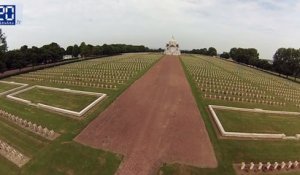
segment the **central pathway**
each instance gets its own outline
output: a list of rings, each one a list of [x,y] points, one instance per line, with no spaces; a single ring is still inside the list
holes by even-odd
[[[217,163],[212,145],[210,141],[203,121],[198,110],[197,106],[186,78],[182,67],[178,58],[173,56],[165,56],[144,75],[131,86],[114,102],[82,131],[75,139],[77,142],[94,147],[118,153],[124,155],[124,159],[119,168],[116,174],[123,175],[148,175],[156,172],[163,162],[171,163],[175,162],[205,168],[215,168]]]

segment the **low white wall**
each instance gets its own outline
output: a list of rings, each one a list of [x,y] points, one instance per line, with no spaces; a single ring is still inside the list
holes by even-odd
[[[85,91],[74,90],[63,88],[59,88],[49,87],[37,85],[33,87],[44,89],[59,91],[67,92],[72,93],[82,94],[89,95],[96,95],[101,96],[104,94],[102,93],[91,92]]]
[[[300,139],[300,134],[298,134],[294,137],[288,137],[284,134],[273,134],[255,133],[251,133],[233,132],[226,132],[219,119],[214,110],[214,108],[221,109],[231,110],[235,110],[251,112],[260,112],[265,110],[250,109],[230,107],[222,106],[209,105],[209,109],[217,126],[218,130],[219,130],[222,136],[227,137],[247,138],[256,139]],[[279,112],[281,111],[268,111],[268,113]]]
[[[223,106],[213,105],[209,105],[216,109],[235,110],[233,111],[237,111],[250,112],[265,113],[276,114],[293,115],[300,115],[300,112],[296,112],[282,111],[273,111],[269,110],[257,109],[241,108],[233,107]]]
[[[30,87],[14,93],[7,95],[7,98],[20,102],[46,109],[52,111],[54,111],[62,113],[79,117],[83,116],[83,115],[97,104],[104,99],[107,95],[102,93],[91,92],[75,90],[65,89],[50,87],[36,85],[31,87]],[[86,107],[80,111],[79,112],[65,109],[48,105],[46,105],[41,103],[35,104],[30,101],[16,97],[13,97],[16,95],[32,89],[34,88],[38,88],[52,90],[57,91],[61,91],[69,93],[74,93],[78,94],[91,95],[97,96],[98,98]]]
[[[29,85],[27,84],[13,82],[1,81],[0,82],[3,83],[15,85],[19,85],[21,87],[14,88],[4,92],[0,93],[0,97],[2,95],[8,94],[12,92],[23,88]]]
[[[23,89],[21,90],[8,95],[6,95],[6,97],[12,100],[28,104],[29,105],[33,105],[35,104],[31,103],[31,101],[23,99],[22,99],[14,96],[16,95],[32,89],[36,86],[33,86],[25,89]]]

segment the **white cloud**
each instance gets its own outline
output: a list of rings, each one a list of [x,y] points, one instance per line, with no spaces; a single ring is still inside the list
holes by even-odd
[[[216,47],[219,51],[227,51],[233,47],[253,47],[259,50],[262,58],[271,58],[276,49],[280,47],[292,47],[299,48],[300,36],[298,32],[300,25],[300,2],[296,0],[184,0],[82,0],[42,0],[38,1],[30,0],[23,1],[19,0],[14,2],[19,3],[23,5],[23,24],[18,26],[3,27],[4,32],[7,34],[9,47],[13,49],[25,44],[30,46],[35,45],[39,46],[49,43],[53,41],[65,46],[83,41],[93,44],[114,43],[120,43],[143,44],[155,48],[163,46],[173,33],[181,45],[182,48],[186,49],[208,47],[212,46]],[[2,3],[12,3],[7,0]]]

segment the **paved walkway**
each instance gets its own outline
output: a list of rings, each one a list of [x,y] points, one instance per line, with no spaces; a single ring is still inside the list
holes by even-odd
[[[124,159],[117,172],[118,175],[148,175],[156,172],[163,162],[167,162],[171,163],[176,162],[189,165],[206,168],[213,168],[217,166],[217,163],[212,145],[210,141],[203,121],[198,110],[197,106],[186,78],[182,67],[178,58],[171,56],[165,56],[144,75],[131,86],[114,102],[81,132],[75,139],[77,142],[97,148],[111,151],[124,155]]]

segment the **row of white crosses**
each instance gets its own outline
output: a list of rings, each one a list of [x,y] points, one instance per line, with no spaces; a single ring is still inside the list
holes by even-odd
[[[60,80],[74,81],[89,82],[97,82],[112,83],[121,82],[121,81],[123,82],[125,80],[129,80],[129,77],[124,77],[122,80],[118,79],[103,79],[91,78],[77,77],[79,78],[75,77],[61,77]],[[57,79],[53,79],[51,80],[55,80]]]
[[[121,77],[121,76],[125,77],[129,76],[129,77],[133,76],[139,72],[137,71],[128,71],[110,70],[101,69],[83,70],[77,73],[78,69],[69,69],[69,71],[67,71],[55,72],[55,73],[47,71],[47,72],[43,70],[44,71],[40,71],[32,72],[29,74],[27,75],[35,76],[54,77],[65,75],[70,76],[78,77],[83,75],[86,77],[94,77],[107,78],[111,78],[111,76]]]
[[[251,69],[246,69],[242,66],[231,63],[218,59],[210,59],[196,58],[194,59],[184,59],[185,64],[197,83],[199,88],[206,93],[206,98],[221,99],[226,99],[232,101],[238,101],[260,103],[272,105],[293,105],[300,108],[300,86],[284,80],[279,79],[276,77],[262,73],[256,72]]]
[[[242,88],[250,88],[258,90],[259,88],[252,85],[248,83],[241,81],[243,80],[238,80],[234,81],[225,79],[213,79],[205,77],[200,77],[196,76],[195,79],[196,82],[203,84],[207,84],[223,86],[230,86],[228,85]]]
[[[204,94],[203,97],[206,98],[212,99],[225,100],[238,102],[242,102],[257,103],[265,104],[270,105],[274,105],[285,106],[286,104],[287,103],[281,102],[272,101],[264,100],[259,100],[247,98],[233,97],[229,96],[213,95],[209,94],[208,96],[208,94]]]
[[[205,77],[201,77],[195,76],[195,80],[196,82],[200,82],[208,84],[213,84],[226,86],[227,85],[233,85],[239,87],[251,87],[255,89],[259,89],[257,88],[259,87],[249,86],[249,83],[246,83],[240,80],[232,81],[233,80],[221,79],[213,79]]]
[[[31,75],[37,75],[52,76],[63,75],[80,76],[83,74],[86,76],[91,76],[91,77],[104,75],[109,76],[115,75],[118,76],[132,76],[137,73],[139,72],[137,71],[126,71],[116,70],[100,69],[93,69],[83,70],[79,72],[76,71],[79,69],[75,68],[73,69],[69,69],[69,71],[63,70],[54,72],[47,70],[32,72],[31,71]],[[53,69],[55,69],[54,67]]]
[[[229,92],[226,94],[233,93],[255,93],[255,97],[256,95],[257,94],[265,94],[265,92],[260,90],[257,90],[249,88],[250,89],[246,88],[229,87],[228,86],[226,87],[218,86],[214,86],[203,84],[198,84],[198,87],[204,89],[205,92],[205,90],[217,92],[223,91],[221,92]],[[219,90],[220,89],[222,90]],[[227,91],[224,91],[225,90]]]
[[[0,154],[5,157],[9,160],[18,165],[23,165],[25,160],[26,162],[28,159],[27,157],[4,141],[0,140]]]
[[[254,164],[252,161],[251,163],[247,164],[244,162],[243,161],[240,165],[240,170],[246,172],[261,172],[259,171],[267,172],[276,170],[280,171],[281,170],[289,170],[299,168],[299,163],[298,161],[294,161],[284,162],[284,161],[280,163],[276,162],[273,163],[273,164],[269,162],[265,163],[259,162],[258,164]]]
[[[156,61],[160,56],[144,55],[125,55],[109,58],[104,58],[93,60],[81,62],[74,63],[66,65],[62,65],[57,67],[32,72],[14,77],[13,78],[31,81],[37,81],[41,82],[50,81],[54,83],[63,84],[67,84],[86,87],[95,87],[109,89],[116,89],[119,84],[123,84],[131,78],[137,75],[139,71],[144,70]]]
[[[77,77],[98,78],[110,79],[113,78],[119,78],[121,79],[134,76],[137,73],[133,72],[125,71],[121,74],[112,72],[108,73],[107,73],[100,71],[95,71],[91,73],[86,72],[74,73],[65,72],[60,74],[61,75],[50,74],[52,73],[37,72],[33,72],[26,75],[26,76],[30,77],[43,78],[43,77],[48,78],[52,78],[62,76]]]
[[[117,87],[116,85],[106,84],[93,83],[83,82],[73,81],[69,81],[53,80],[48,80],[51,82],[59,84],[65,84],[78,86],[89,87],[103,88],[108,89],[116,89]],[[123,84],[123,82],[125,81],[122,80],[118,81],[118,84]]]
[[[121,74],[108,73],[110,74],[105,73],[101,74],[102,73],[96,73],[92,74],[86,73],[81,72],[80,74],[68,73],[63,73],[60,75],[54,75],[52,74],[32,72],[32,73],[27,74],[19,76],[21,77],[40,78],[46,79],[53,78],[58,78],[58,77],[62,78],[66,77],[71,78],[77,78],[92,79],[96,78],[109,79],[129,79],[129,78],[134,76],[137,73],[131,73],[129,72]]]
[[[60,79],[61,80],[69,80],[76,81],[93,82],[100,82],[111,83],[115,83],[119,81],[129,80],[131,78],[128,76],[118,76],[120,77],[114,76],[109,76],[112,78],[101,78],[101,76],[100,76],[97,78],[90,78],[87,76],[77,77],[73,76],[69,76],[63,75],[58,78],[56,77],[58,76],[53,76],[35,75],[27,75],[23,77],[21,76],[15,78],[22,79],[32,80],[39,81],[43,81],[51,79],[54,80]]]
[[[254,93],[247,93],[247,90],[246,93],[242,91],[243,92],[235,91],[231,91],[217,90],[212,88],[206,89],[208,88],[201,88],[202,93],[203,92],[207,92],[217,94],[231,95],[236,96],[246,97],[250,97],[260,99],[264,99],[275,100],[275,97],[266,95],[261,95],[263,94],[252,92]]]
[[[103,64],[97,67],[93,67],[93,65],[89,66],[89,68],[100,68],[110,70],[127,70],[138,71],[146,68],[147,67],[146,63],[138,63],[138,64],[130,62],[123,63],[115,62],[109,62],[111,63]],[[81,69],[88,68],[86,67],[77,67],[75,68]],[[68,69],[71,70],[73,69]]]
[[[46,127],[42,127],[42,126],[26,120],[14,115],[7,112],[3,110],[0,110],[0,117],[4,118],[30,131],[34,133],[42,136],[46,138],[51,140],[55,138],[57,135],[58,134],[53,131],[54,130],[50,130]]]
[[[42,78],[37,78],[29,77],[25,76],[27,77],[17,76],[12,78],[19,80],[18,79],[22,80],[33,81],[40,81],[38,82],[45,80]]]
[[[131,77],[135,76],[138,72],[134,72],[130,73],[126,71],[125,71],[122,73],[115,72],[107,73],[99,73],[102,71],[100,71],[96,73],[95,72],[93,73],[87,73],[83,75],[86,77],[91,78],[95,78],[112,79],[127,79],[127,77]],[[82,76],[81,72],[80,74],[71,73],[66,75],[73,77],[78,77]]]

